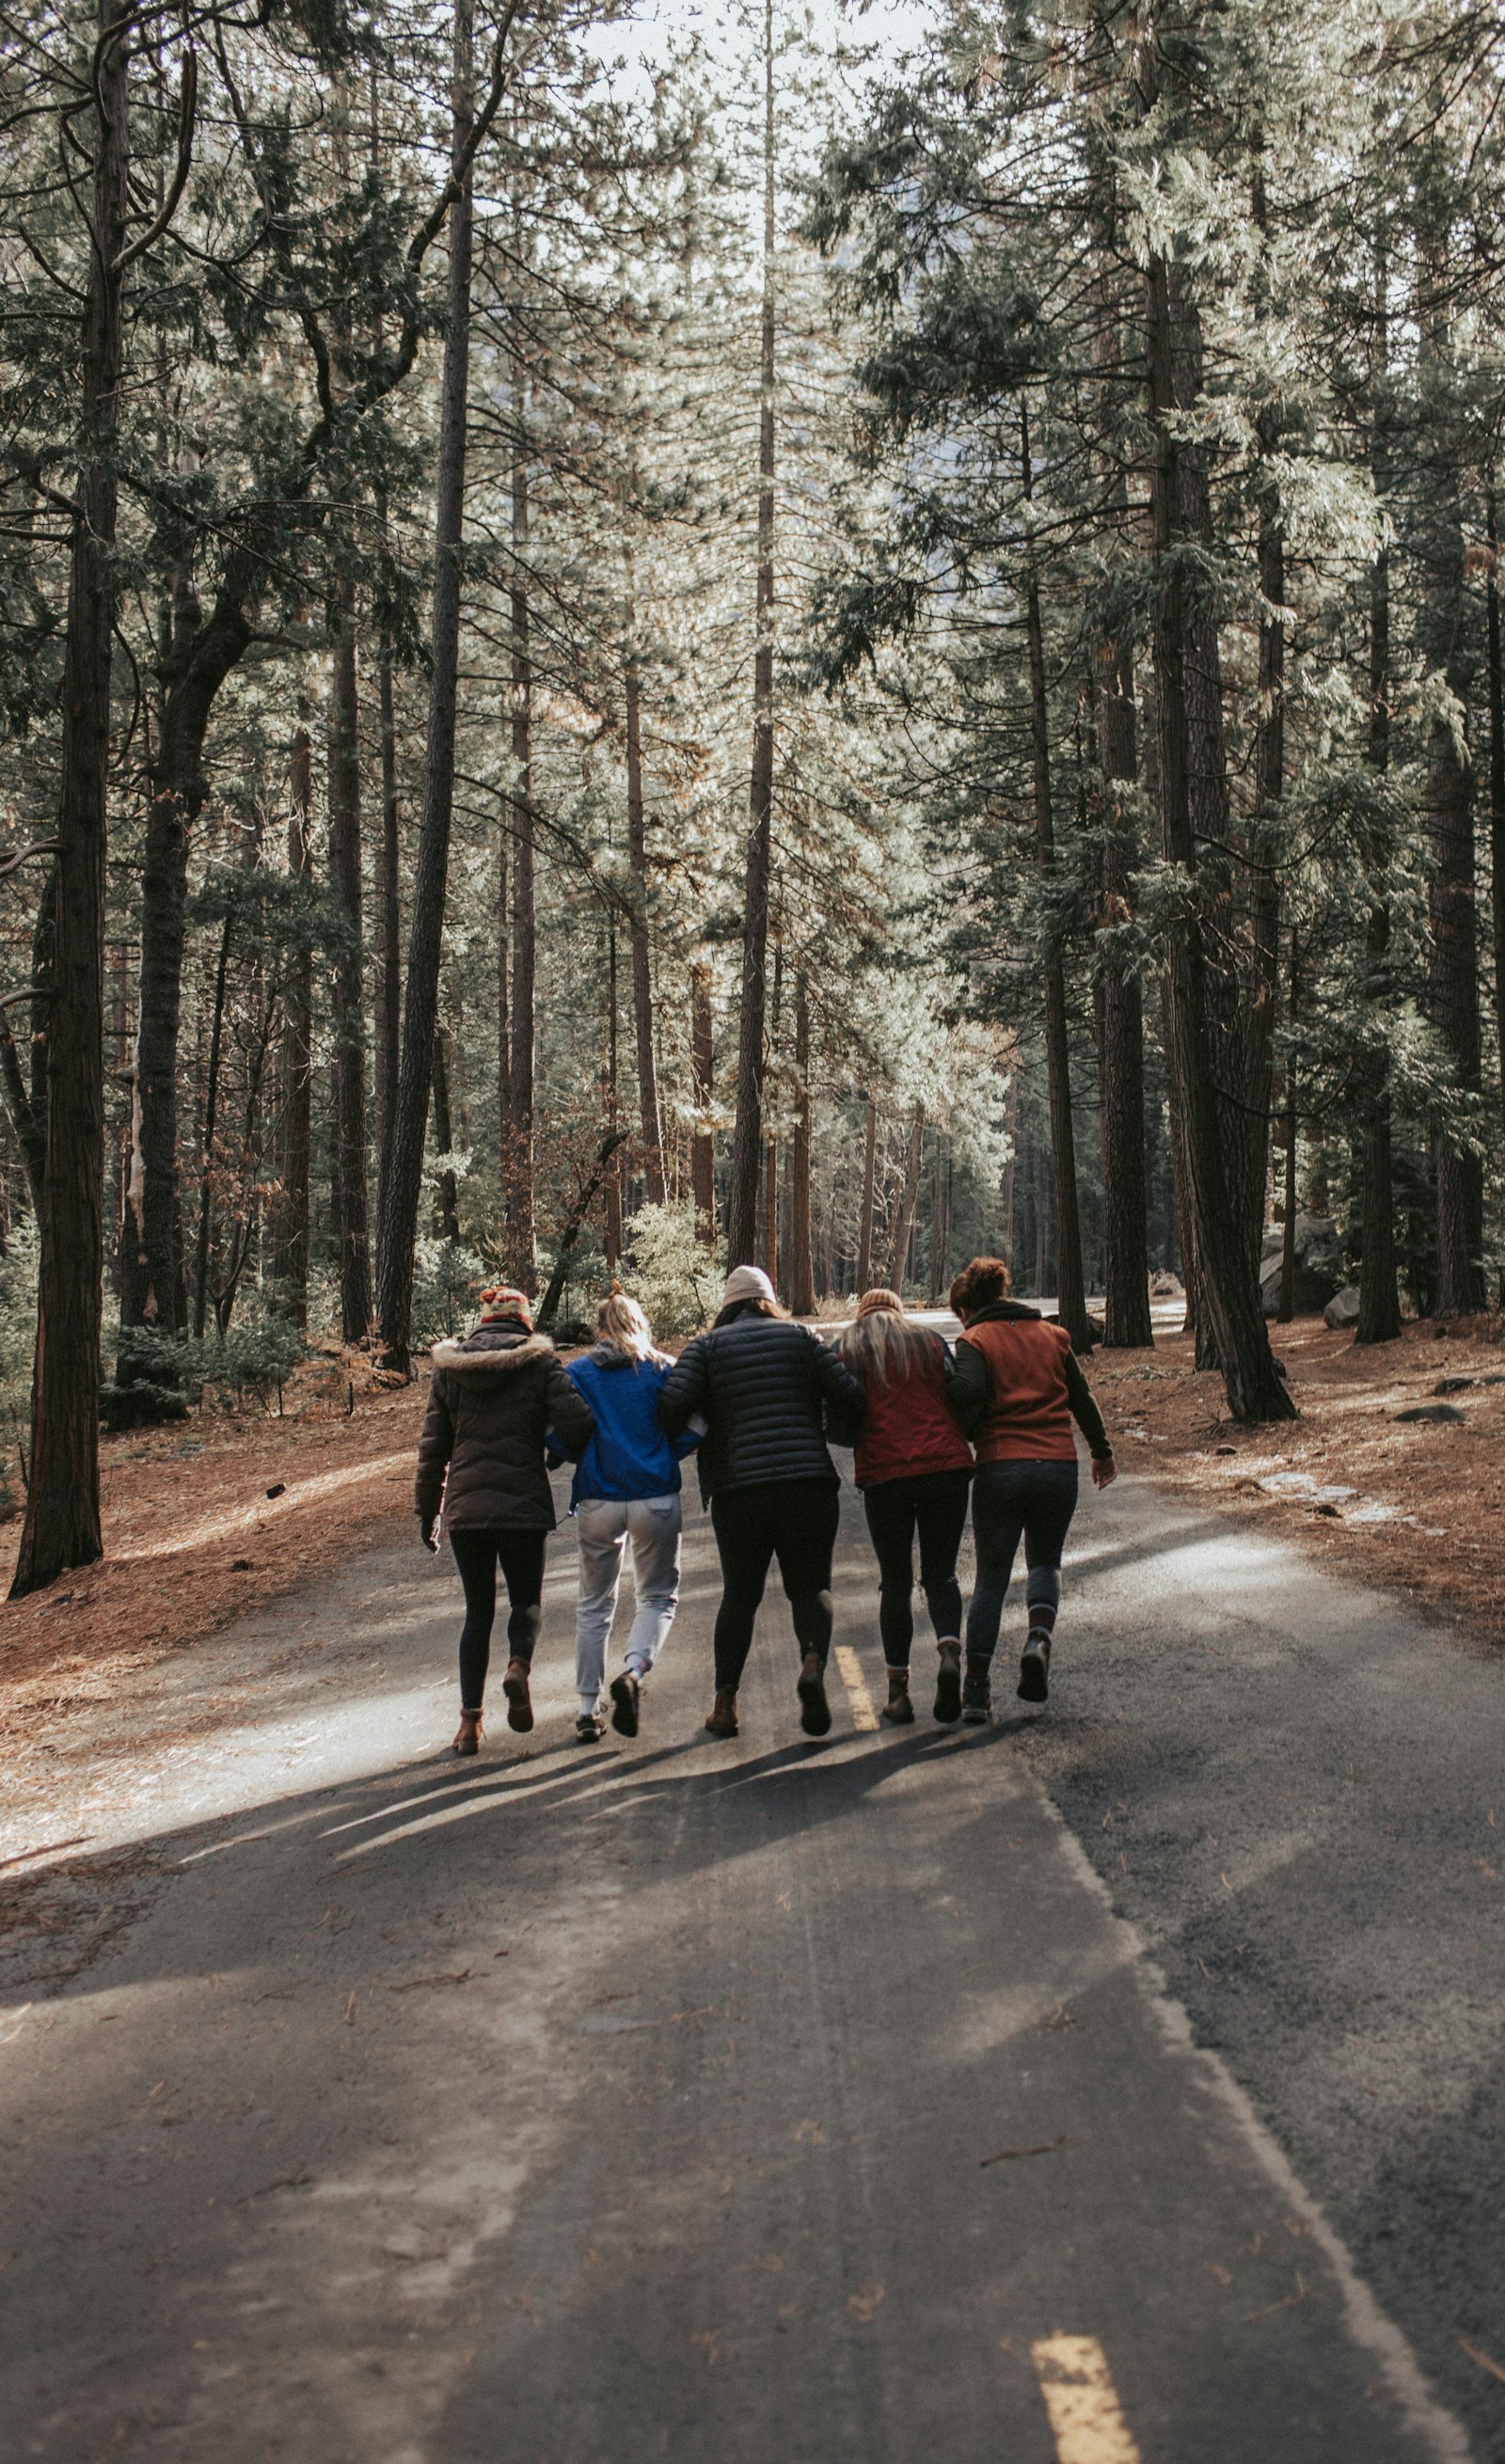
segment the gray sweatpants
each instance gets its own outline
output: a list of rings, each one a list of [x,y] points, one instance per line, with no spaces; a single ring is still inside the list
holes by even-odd
[[[642,1500],[582,1499],[575,1509],[581,1559],[577,1612],[577,1689],[583,1709],[593,1709],[602,1693],[608,1650],[627,1546],[631,1543],[636,1609],[626,1645],[625,1665],[643,1679],[652,1669],[674,1618],[677,1603],[680,1573],[681,1500],[678,1492]]]

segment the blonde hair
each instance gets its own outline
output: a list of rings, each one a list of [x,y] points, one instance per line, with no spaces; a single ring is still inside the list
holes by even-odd
[[[650,1322],[639,1303],[625,1293],[612,1292],[599,1305],[597,1315],[598,1331],[634,1360],[642,1361],[655,1356],[655,1347]]]
[[[856,1320],[841,1333],[837,1348],[846,1364],[865,1386],[904,1382],[930,1359],[937,1338],[905,1315],[900,1296],[881,1287],[866,1293],[858,1300]]]

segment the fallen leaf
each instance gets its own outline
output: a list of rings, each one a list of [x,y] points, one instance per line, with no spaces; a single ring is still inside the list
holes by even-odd
[[[1010,2161],[1041,2155],[1080,2142],[1066,2134],[1053,2142],[1031,2145],[1014,2145],[985,2159],[980,2160],[980,2169]]]
[[[848,2313],[863,2323],[870,2323],[885,2298],[885,2290],[881,2285],[862,2289],[850,2296],[845,2306]]]

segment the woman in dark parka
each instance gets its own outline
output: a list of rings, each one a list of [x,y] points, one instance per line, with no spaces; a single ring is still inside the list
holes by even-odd
[[[435,1345],[427,1412],[419,1444],[415,1500],[423,1543],[436,1551],[440,1508],[465,1593],[466,1614],[459,1646],[461,1718],[454,1748],[458,1754],[477,1751],[499,1563],[509,1595],[509,1660],[503,1685],[510,1727],[526,1732],[534,1724],[528,1678],[539,1629],[545,1544],[556,1519],[545,1460],[545,1436],[551,1426],[576,1454],[594,1433],[594,1416],[561,1362],[549,1337],[534,1332],[527,1298],[518,1289],[499,1286],[481,1292],[481,1324],[467,1337]]]
[[[714,1736],[737,1735],[737,1696],[770,1564],[776,1555],[803,1661],[797,1685],[806,1734],[824,1736],[832,1725],[823,1680],[832,1629],[831,1567],[839,1516],[839,1475],[827,1448],[824,1424],[829,1411],[855,1429],[863,1410],[862,1390],[834,1351],[779,1309],[769,1278],[754,1265],[741,1265],[727,1279],[723,1307],[711,1330],[690,1342],[659,1395],[659,1421],[673,1440],[698,1415],[707,1424],[698,1458],[702,1497],[709,1502],[721,1565],[724,1590],[714,1631],[716,1700],[705,1726]]]

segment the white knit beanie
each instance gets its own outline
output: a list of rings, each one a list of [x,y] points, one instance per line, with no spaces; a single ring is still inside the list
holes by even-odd
[[[761,1268],[751,1265],[741,1265],[732,1270],[726,1281],[723,1296],[723,1307],[743,1301],[760,1300],[771,1302],[775,1299],[774,1287],[768,1276]]]

